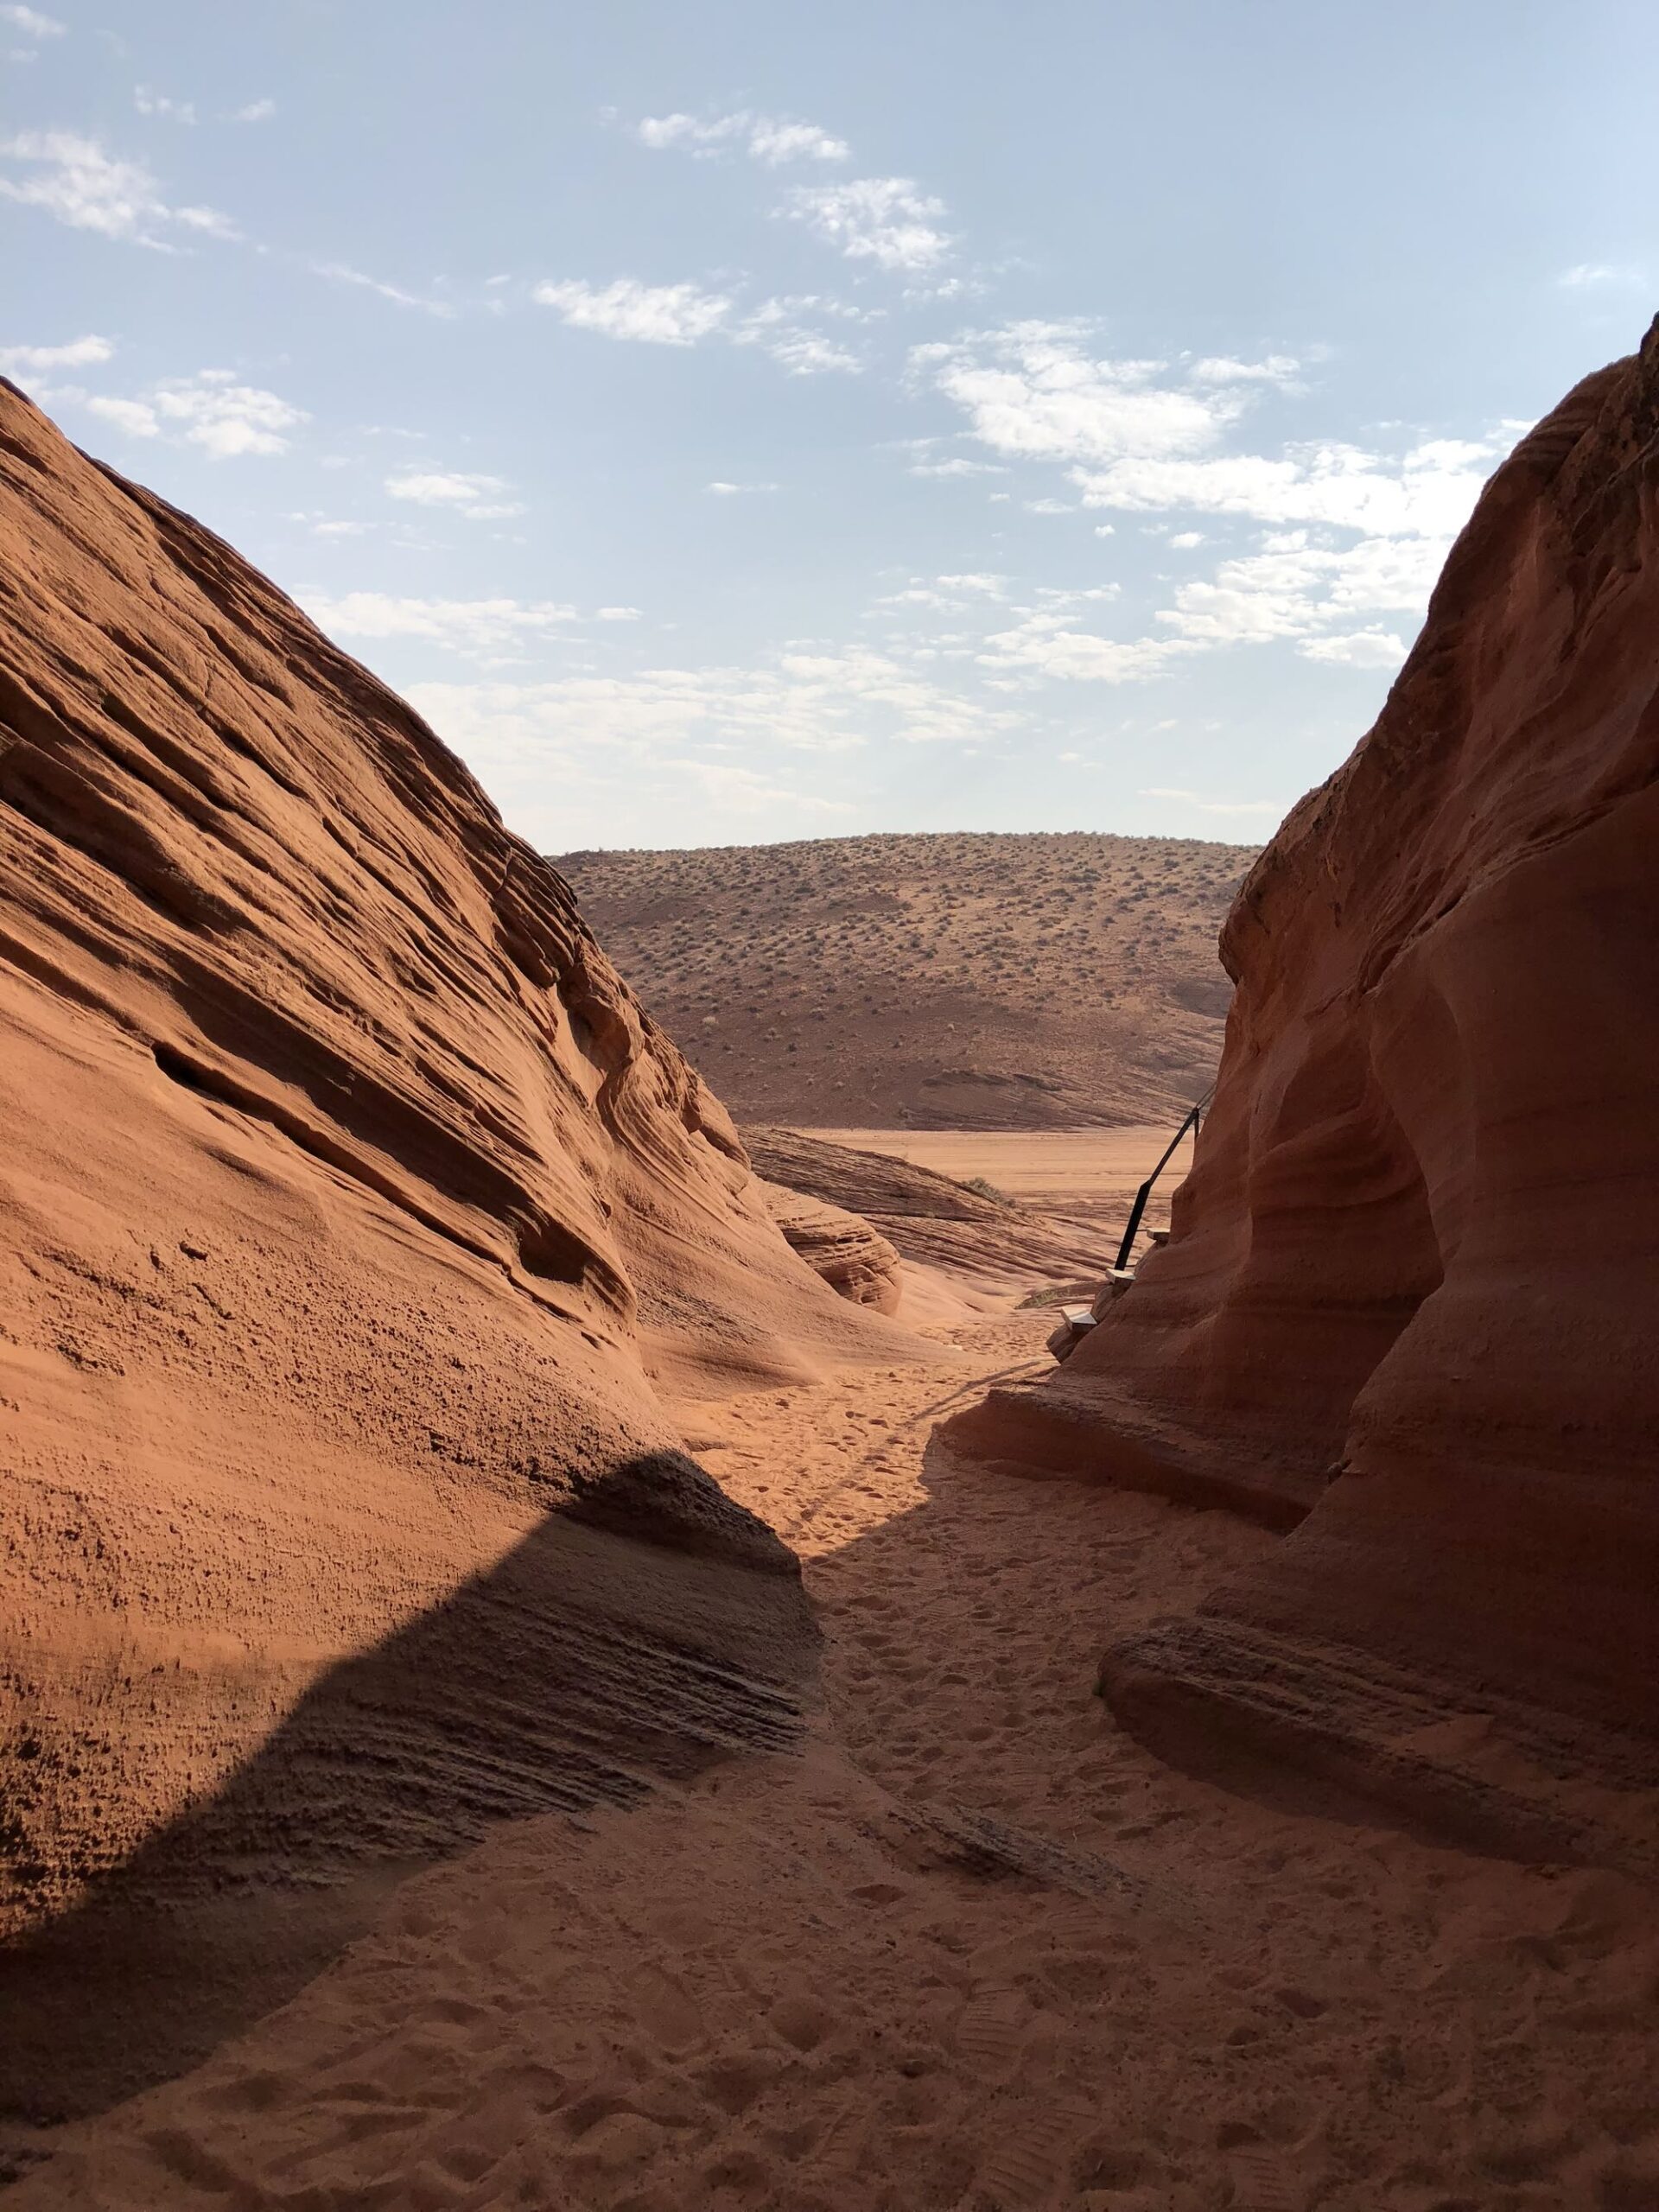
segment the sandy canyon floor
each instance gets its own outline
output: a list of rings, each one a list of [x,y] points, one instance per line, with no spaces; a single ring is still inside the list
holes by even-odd
[[[1659,1905],[1644,1888],[1609,1873],[1507,1865],[1185,1779],[1119,1731],[1093,1691],[1095,1655],[1109,1635],[1188,1602],[1277,1539],[1231,1518],[1075,1482],[1025,1482],[950,1457],[934,1425],[994,1375],[1038,1370],[1048,1316],[1026,1313],[942,1332],[937,1361],[682,1410],[688,1439],[727,1487],[798,1548],[824,1634],[822,1701],[801,1756],[734,1762],[633,1812],[524,1821],[401,1887],[378,1927],[294,2001],[186,2077],[64,2136],[10,2200],[22,2207],[553,2208],[778,2208],[778,2212],[1077,2206],[1108,2212],[1647,2212],[1659,2202]]]
[[[1178,1116],[1166,1122],[1059,1130],[1001,1131],[813,1128],[810,1135],[855,1149],[882,1154],[963,1181],[981,1178],[1015,1202],[1052,1213],[1122,1228],[1139,1183],[1152,1172],[1179,1126]],[[1190,1135],[1181,1141],[1155,1187],[1147,1217],[1153,1224],[1167,1222],[1169,1198],[1192,1162],[1193,1141]]]

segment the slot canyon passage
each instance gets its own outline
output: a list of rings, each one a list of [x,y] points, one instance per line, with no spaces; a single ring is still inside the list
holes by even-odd
[[[423,725],[209,532],[79,455],[10,386],[0,391],[0,1433],[8,1496],[0,1640],[0,2151],[19,2211],[127,2207],[1090,2207],[1096,2212],[1643,2212],[1659,2202],[1659,1919],[1655,1865],[1655,819],[1659,337],[1573,391],[1488,486],[1377,728],[1255,863],[1224,937],[1236,995],[1214,1106],[1160,1249],[1057,1371],[1033,1287],[1104,1276],[1128,1188],[1096,1216],[997,1200],[822,1135],[739,1131],[591,937],[560,874],[519,842]]]

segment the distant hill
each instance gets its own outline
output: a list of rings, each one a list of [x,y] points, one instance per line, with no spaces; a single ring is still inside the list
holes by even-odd
[[[1201,1094],[1214,1077],[1230,988],[1216,954],[1217,932],[1255,849],[1202,842],[1083,833],[899,835],[679,851],[578,852],[556,857],[589,921],[646,1003],[740,1120],[806,1126],[1037,1128],[1163,1120]]]

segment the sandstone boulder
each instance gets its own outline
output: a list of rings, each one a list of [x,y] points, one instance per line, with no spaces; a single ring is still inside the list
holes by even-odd
[[[769,1211],[790,1246],[842,1297],[856,1305],[873,1306],[886,1314],[896,1311],[900,1300],[899,1255],[893,1246],[861,1216],[783,1186],[763,1181],[760,1186]]]

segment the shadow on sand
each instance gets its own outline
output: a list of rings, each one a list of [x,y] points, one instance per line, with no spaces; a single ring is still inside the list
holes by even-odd
[[[33,2129],[87,2115],[177,2073],[295,1993],[370,1924],[391,1888],[418,1866],[468,1848],[496,1821],[636,1799],[657,1779],[683,1780],[730,1752],[778,1750],[796,1740],[819,1645],[793,1554],[682,1454],[665,1452],[610,1470],[437,1606],[327,1672],[212,1797],[179,1816],[87,1891],[75,1906],[0,1953],[0,2114],[20,2145]],[[28,2149],[0,2155],[0,2182],[32,2161]]]

